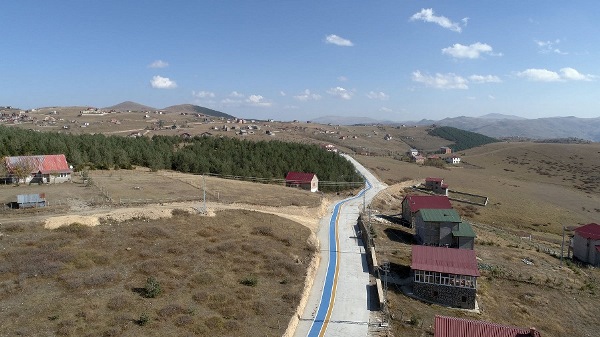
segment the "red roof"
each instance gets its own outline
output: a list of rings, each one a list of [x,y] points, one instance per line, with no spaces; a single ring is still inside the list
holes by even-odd
[[[59,154],[57,155],[48,155],[24,156],[6,157],[6,164],[9,171],[14,167],[20,163],[27,163],[27,165],[31,165],[31,173],[41,172],[43,174],[47,174],[55,172],[60,173],[67,173],[72,171],[67,162],[64,154]]]
[[[502,325],[483,321],[479,321],[453,317],[440,316],[436,315],[435,320],[435,328],[434,337],[519,337],[541,337],[541,334],[535,328],[522,328]]]
[[[478,269],[475,251],[471,250],[451,248],[428,246],[412,245],[412,259],[411,268],[415,270],[431,271],[450,274],[476,276],[480,276]]]
[[[313,177],[317,177],[314,173],[294,172],[288,172],[285,179],[287,182],[304,183],[309,183],[312,181]]]
[[[579,227],[574,230],[575,233],[582,237],[587,239],[598,240],[600,239],[600,225],[599,225],[595,223],[591,223],[586,225]]]
[[[425,180],[426,182],[431,181],[438,182],[442,182],[443,180],[443,178],[427,177]]]
[[[415,213],[421,209],[425,208],[428,209],[453,209],[447,196],[439,196],[429,195],[425,196],[417,195],[407,195],[404,199],[402,203],[404,204],[404,200],[407,200],[410,208],[411,213]]]

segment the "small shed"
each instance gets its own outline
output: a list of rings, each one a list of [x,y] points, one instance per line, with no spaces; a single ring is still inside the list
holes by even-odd
[[[459,225],[462,221],[458,213],[453,209],[429,209],[423,208],[418,211],[415,220],[415,238],[419,244],[438,246],[444,246],[448,247],[453,246],[454,242],[453,231],[458,229]]]
[[[297,187],[308,190],[312,192],[318,192],[318,180],[317,175],[313,173],[297,172],[288,172],[285,179],[286,181],[286,186],[291,187]]]
[[[402,201],[402,217],[405,221],[411,228],[414,227],[416,214],[419,210],[424,208],[431,209],[452,209],[452,206],[447,196],[429,195],[407,195]]]
[[[469,223],[463,221],[463,222],[459,223],[457,227],[452,230],[453,242],[452,246],[461,249],[467,249],[474,250],[474,242],[476,235],[472,227]]]
[[[427,177],[425,180],[425,188],[432,191],[432,192],[437,194],[448,195],[448,185],[444,183],[443,178],[431,177]]]
[[[22,209],[26,208],[30,208],[45,207],[46,205],[45,193],[38,194],[25,194],[17,195],[17,208]]]
[[[600,266],[600,225],[595,223],[591,223],[574,229],[573,246],[573,256],[583,262],[593,264],[591,265]]]

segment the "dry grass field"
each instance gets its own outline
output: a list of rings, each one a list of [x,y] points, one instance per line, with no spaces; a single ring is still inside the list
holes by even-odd
[[[316,248],[307,242],[311,231],[297,223],[275,216],[249,211],[223,211],[210,218],[175,210],[172,218],[155,220],[142,218],[90,227],[74,224],[54,230],[47,230],[37,223],[2,226],[0,270],[0,315],[2,319],[0,335],[44,336],[281,336],[301,297],[307,265]]]

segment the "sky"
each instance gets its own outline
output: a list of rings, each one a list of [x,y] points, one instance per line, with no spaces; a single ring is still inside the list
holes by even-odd
[[[308,120],[324,116],[357,116],[394,121],[411,121],[499,113],[531,118],[563,116],[600,117],[600,2],[593,0],[572,1],[522,0],[491,1],[311,0],[169,0],[21,0],[3,2],[0,6],[0,104],[26,109],[51,106],[84,106],[107,107],[127,100],[158,108],[179,104],[195,104],[224,112],[238,117],[283,120]]]

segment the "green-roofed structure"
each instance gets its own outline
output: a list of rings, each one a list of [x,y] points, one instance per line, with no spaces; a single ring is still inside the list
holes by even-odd
[[[415,235],[417,242],[424,245],[452,247],[464,249],[473,249],[475,234],[470,224],[462,221],[460,215],[453,209],[425,209],[418,210],[415,221]]]
[[[454,239],[454,244],[453,244],[456,248],[463,249],[467,249],[474,250],[474,240],[476,237],[476,235],[472,228],[472,227],[469,223],[462,221],[464,222],[459,223],[458,228],[452,231],[452,235]]]

